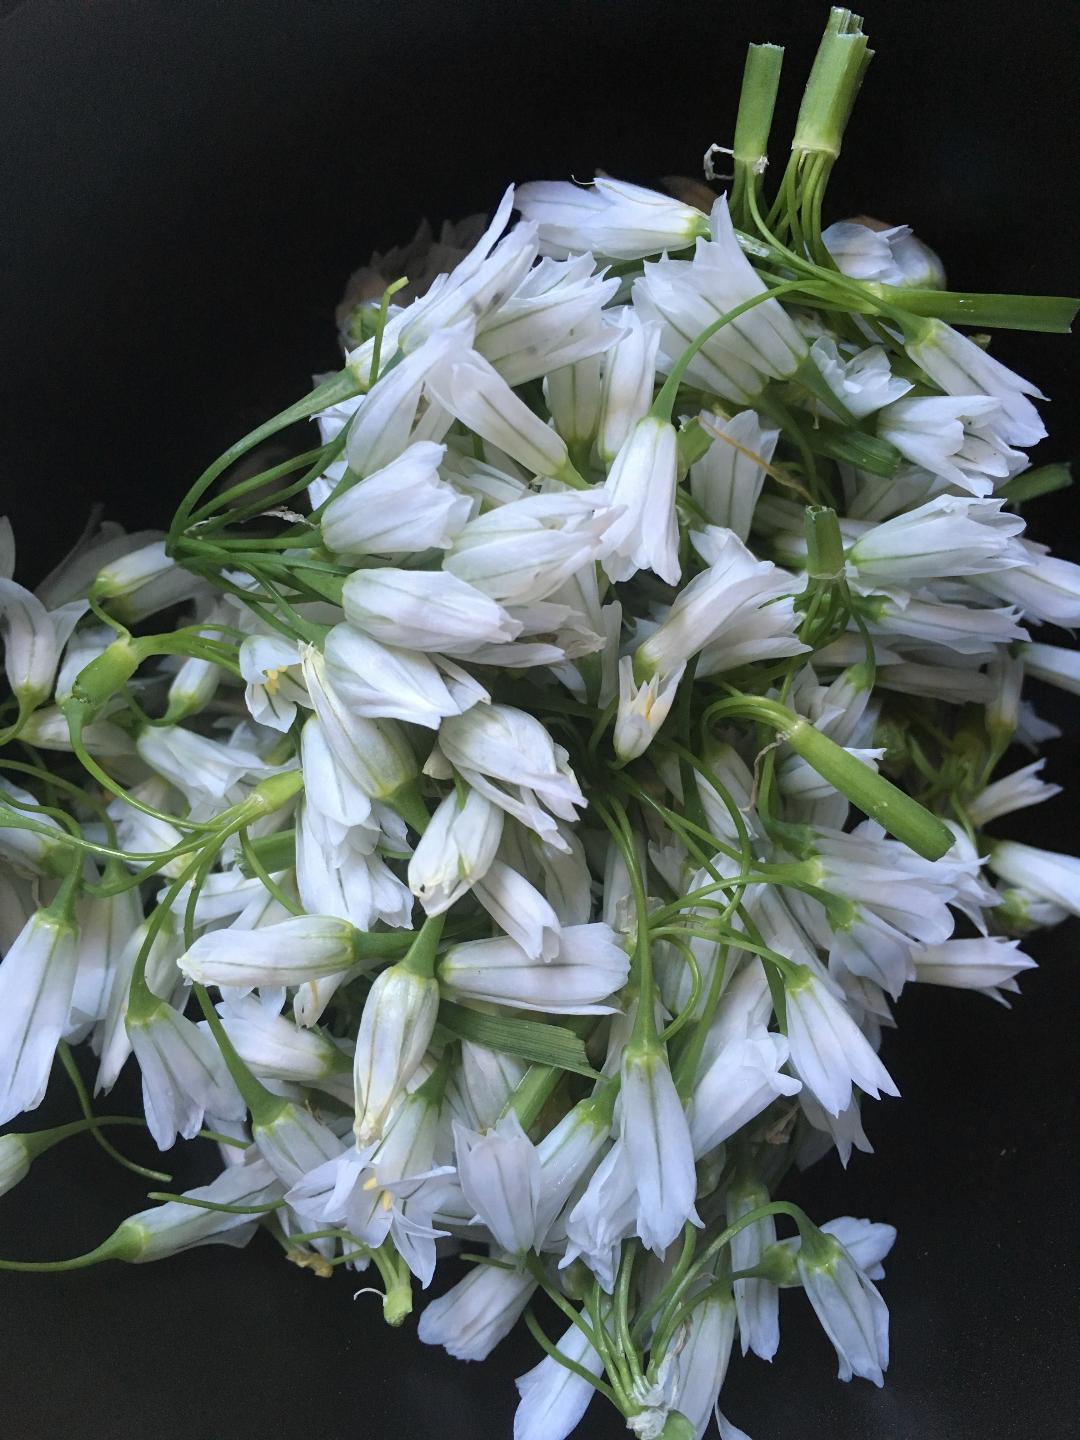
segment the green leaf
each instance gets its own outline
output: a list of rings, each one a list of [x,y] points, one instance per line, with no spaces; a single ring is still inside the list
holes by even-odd
[[[898,308],[914,315],[939,319],[951,324],[1050,333],[1068,333],[1080,302],[1073,297],[970,293],[875,285],[870,287]]]
[[[844,429],[822,419],[818,427],[806,432],[806,440],[811,450],[832,459],[847,463],[885,478],[892,478],[903,459],[896,447],[883,439],[859,429]]]
[[[528,1062],[573,1072],[594,1080],[602,1078],[589,1064],[582,1040],[567,1028],[556,1024],[487,1014],[444,1000],[440,1005],[439,1018],[441,1024],[457,1038],[471,1041],[496,1051],[513,1055]]]
[[[1006,499],[1008,503],[1017,507],[1033,499],[1068,487],[1073,482],[1069,463],[1052,463],[1028,471],[1013,478],[997,489],[997,495]]]

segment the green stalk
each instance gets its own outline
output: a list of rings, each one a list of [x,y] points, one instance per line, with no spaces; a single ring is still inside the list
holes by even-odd
[[[925,859],[940,859],[954,844],[954,836],[945,824],[915,800],[815,728],[810,722],[775,701],[763,697],[740,695],[718,703],[711,708],[712,719],[731,714],[757,720],[771,728],[824,778],[868,816],[876,820],[892,835]]]
[[[749,191],[758,191],[767,165],[767,151],[784,55],[783,48],[769,44],[752,44],[748,48],[737,115],[733,150],[734,180],[729,202],[734,223],[740,228],[749,230],[751,213],[747,197]]]

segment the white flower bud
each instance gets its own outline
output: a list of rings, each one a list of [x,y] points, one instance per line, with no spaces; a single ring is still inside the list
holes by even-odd
[[[591,251],[613,259],[630,260],[688,247],[695,239],[708,233],[708,222],[702,212],[659,192],[601,175],[587,185],[556,181],[531,182],[517,187],[516,204],[524,217],[536,223],[543,253],[559,256],[572,252]]]
[[[422,1061],[432,1035],[439,1006],[439,984],[432,976],[415,973],[406,962],[386,968],[375,980],[365,1003],[354,1059],[355,1125],[357,1144],[364,1145],[381,1136],[392,1105]]]
[[[16,1186],[29,1172],[32,1157],[30,1149],[23,1135],[10,1133],[0,1137],[0,1197]]]
[[[512,641],[523,628],[497,603],[472,585],[445,571],[411,571],[383,567],[356,571],[345,580],[342,601],[348,623],[381,643],[415,651],[465,656],[484,644]]]
[[[506,936],[451,945],[440,963],[439,978],[445,990],[454,996],[558,1014],[608,1014],[619,1007],[607,1002],[626,983],[630,960],[608,925],[597,923],[562,928],[558,954],[549,961],[531,959],[522,947]]]
[[[354,927],[346,920],[317,915],[302,915],[251,930],[233,928],[212,930],[199,937],[177,962],[184,974],[197,983],[238,987],[297,985],[351,968],[359,957]]]
[[[683,664],[663,676],[657,673],[640,686],[634,682],[633,657],[625,656],[619,661],[619,703],[613,738],[615,752],[622,761],[634,760],[647,749],[666,719],[677,694],[677,688],[685,669]]]
[[[850,220],[833,223],[822,232],[822,240],[841,273],[856,279],[874,281],[899,287],[944,288],[946,281],[940,258],[924,243],[918,240],[907,225],[891,226]]]
[[[99,570],[90,590],[96,599],[108,602],[110,611],[127,623],[135,623],[158,611],[187,600],[206,591],[206,582],[180,566],[167,555],[164,541],[153,541],[112,561]]]

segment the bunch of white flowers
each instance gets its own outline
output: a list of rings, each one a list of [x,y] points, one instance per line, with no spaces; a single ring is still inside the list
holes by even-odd
[[[0,1123],[39,1106],[58,1058],[79,1087],[83,1120],[0,1138],[0,1193],[24,1179],[36,1154],[72,1134],[123,1121],[95,1113],[71,1054],[78,1045],[97,1057],[96,1093],[108,1093],[132,1052],[142,1077],[146,1125],[160,1149],[201,1137],[221,1150],[219,1179],[132,1216],[91,1255],[31,1268],[152,1259],[201,1243],[241,1244],[264,1226],[297,1264],[377,1274],[388,1321],[401,1323],[442,1258],[467,1250],[467,1272],[420,1313],[419,1339],[480,1361],[523,1316],[545,1355],[519,1382],[516,1440],[562,1440],[600,1391],[639,1437],[741,1436],[718,1408],[733,1343],[769,1360],[779,1346],[779,1289],[801,1287],[837,1351],[840,1375],[883,1383],[889,1318],[876,1286],[895,1231],[847,1216],[819,1227],[782,1195],[790,1168],[869,1146],[867,1103],[898,1092],[877,1050],[907,983],[949,984],[1002,999],[1031,964],[1015,936],[1080,910],[1080,861],[985,835],[986,824],[1056,793],[1036,762],[996,777],[1011,742],[1033,746],[1054,731],[1020,698],[1024,672],[1077,693],[1078,661],[1031,628],[1080,625],[1080,570],[1023,538],[1021,503],[1067,480],[1061,466],[1030,470],[1024,450],[1044,436],[1035,389],[947,322],[1067,329],[1070,301],[948,293],[937,260],[902,227],[821,223],[822,195],[868,54],[856,17],[834,10],[805,97],[788,167],[771,203],[762,176],[782,51],[751,47],[733,148],[734,184],[708,211],[614,178],[511,186],[493,216],[376,259],[341,312],[344,368],[223,455],[189,491],[167,536],[94,527],[35,592],[0,579],[7,680],[0,772]],[[320,433],[290,460],[242,479],[226,472],[268,437],[308,418]],[[549,1338],[531,1306],[545,1294],[566,1331]]]

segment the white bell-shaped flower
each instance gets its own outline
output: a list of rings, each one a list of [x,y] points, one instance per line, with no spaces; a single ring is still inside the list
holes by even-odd
[[[661,328],[660,321],[643,322],[636,309],[627,305],[619,314],[624,333],[605,355],[596,432],[596,447],[601,463],[610,466],[635,426],[645,417],[653,402]]]
[[[712,240],[698,239],[692,261],[662,260],[644,265],[644,275],[633,283],[633,303],[645,321],[659,320],[662,324],[660,369],[667,372],[699,334],[732,310],[765,293],[766,288],[743,253],[734,232],[725,197],[718,198],[711,214]],[[777,300],[765,299],[716,331],[695,355],[686,370],[686,381],[735,404],[750,404],[769,380],[792,376],[809,351],[807,342]]]
[[[508,936],[459,943],[450,947],[440,964],[439,979],[449,996],[508,1005],[516,1008],[558,1014],[610,1014],[619,1007],[610,1000],[626,982],[629,970],[629,957],[608,926],[598,923],[562,928],[557,955],[549,960],[534,959]]]
[[[787,1002],[788,1037],[792,1062],[799,1076],[829,1114],[838,1115],[850,1102],[853,1083],[874,1099],[881,1093],[895,1096],[899,1093],[893,1081],[872,1048],[842,1004],[819,978],[804,966],[796,978],[785,982]]]
[[[475,707],[464,714],[444,719],[438,738],[443,756],[471,786],[559,850],[568,848],[551,816],[572,821],[585,802],[563,748],[555,744],[541,722],[526,712],[503,704]]]
[[[646,1247],[661,1255],[689,1222],[700,1224],[695,1207],[696,1180],[693,1147],[687,1119],[663,1050],[654,1046],[644,1050],[631,1043],[623,1054],[621,1069],[622,1084],[618,1102],[619,1135],[632,1167],[637,1197],[636,1231]]]
[[[421,440],[409,446],[398,458],[337,495],[323,512],[320,524],[324,540],[329,550],[350,555],[398,556],[431,549],[447,549],[468,519],[473,503],[439,477],[439,469],[446,447]]]
[[[708,435],[713,437],[711,447],[690,467],[690,488],[693,499],[701,509],[710,525],[731,529],[744,544],[749,536],[754,510],[779,437],[779,430],[764,427],[754,410],[742,410],[722,423],[704,411],[699,418]]]
[[[914,978],[919,982],[961,989],[972,989],[1007,1005],[1002,992],[1018,993],[1015,976],[1038,965],[1019,949],[1019,941],[1000,936],[983,936],[970,939],[952,939],[936,945],[918,947],[913,954]]]
[[[679,534],[675,506],[677,474],[677,435],[671,422],[648,414],[630,432],[612,463],[604,488],[608,503],[619,512],[605,537],[609,550],[603,561],[605,572],[614,580],[628,580],[641,569],[651,570],[671,585],[677,583],[681,574],[678,555]]]
[[[599,174],[594,181],[584,185],[560,181],[536,181],[517,186],[516,203],[522,214],[537,225],[540,246],[545,254],[560,256],[579,251],[593,251],[611,259],[630,260],[688,247],[696,237],[709,233],[706,217],[698,210],[661,193]]]
[[[610,312],[603,308],[620,286],[617,278],[606,279],[596,272],[592,255],[584,254],[561,260],[546,258],[528,272],[512,294],[479,323],[475,350],[491,363],[511,386],[518,386],[579,364],[587,364],[610,347],[621,333]]]
[[[801,1082],[781,1072],[790,1052],[785,1037],[761,1029],[725,1046],[695,1083],[688,1119],[695,1156],[701,1157],[741,1129],[779,1097],[797,1094]]]
[[[486,693],[478,685],[467,700],[465,687],[453,683],[428,656],[415,650],[384,644],[349,625],[335,626],[326,637],[324,652],[327,678],[352,714],[373,719],[393,719],[437,729],[443,718],[467,708],[469,701],[478,702]]]
[[[466,524],[458,535],[444,561],[444,569],[506,606],[525,605],[545,599],[569,578],[609,549],[611,534],[619,522],[598,493],[563,492],[533,496],[491,510]]]
[[[44,1097],[57,1045],[67,1025],[76,971],[78,931],[72,921],[48,910],[39,910],[25,924],[0,965],[0,1124],[4,1124],[25,1111],[36,1109]]]
[[[409,862],[408,871],[409,886],[430,916],[443,913],[486,875],[495,859],[503,829],[504,812],[477,791],[467,788],[464,798],[457,790],[451,792],[436,809]]]
[[[873,281],[899,287],[909,286],[939,289],[945,286],[945,272],[937,255],[913,234],[910,225],[886,226],[877,223],[850,220],[833,223],[822,232],[822,240],[840,272],[857,280]]]
[[[427,1305],[419,1319],[418,1336],[423,1343],[443,1346],[452,1357],[464,1360],[483,1360],[512,1329],[527,1305],[536,1287],[536,1281],[527,1271],[477,1264],[471,1272],[442,1296]]]
[[[889,1359],[888,1311],[877,1289],[836,1238],[819,1232],[817,1242],[812,1248],[804,1237],[797,1254],[799,1276],[816,1313],[837,1353],[839,1364],[839,1378],[847,1382],[855,1374],[881,1387]]]
[[[1031,398],[1044,399],[1038,388],[1005,366],[972,340],[939,320],[927,321],[924,336],[906,345],[909,356],[947,393],[954,396],[976,394],[992,395],[1000,403],[1001,414],[994,426],[1006,445],[1027,447],[1042,441],[1047,432]]]
[[[595,1392],[589,1381],[550,1355],[545,1355],[539,1363],[515,1380],[520,1398],[514,1419],[514,1440],[565,1440],[582,1420]],[[559,1339],[556,1347],[559,1353],[596,1378],[603,1376],[604,1364],[581,1328],[574,1323]]]
[[[149,1129],[161,1151],[172,1147],[178,1135],[189,1140],[201,1129],[206,1113],[218,1120],[240,1120],[247,1109],[229,1074],[220,1050],[211,1036],[163,1000],[147,1010],[127,1013],[126,1023],[129,1039],[141,1070],[144,1111]]]
[[[449,359],[433,374],[429,382],[433,394],[450,415],[534,474],[558,477],[569,469],[568,449],[560,436],[533,412],[487,360],[473,350],[456,359]]]
[[[356,571],[345,582],[342,601],[348,623],[383,644],[409,650],[467,656],[484,644],[512,642],[522,628],[500,605],[478,589],[446,571],[410,571],[383,567]]]
[[[997,876],[1024,892],[1058,906],[1071,914],[1080,915],[1080,858],[1011,841],[996,841],[990,849],[988,864]]]

